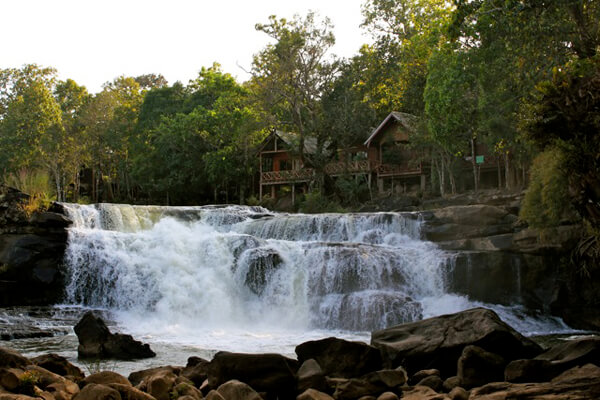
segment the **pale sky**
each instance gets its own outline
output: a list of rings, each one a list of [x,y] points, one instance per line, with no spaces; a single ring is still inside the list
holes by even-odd
[[[70,78],[87,87],[90,92],[100,92],[102,84],[120,75],[133,76],[149,73],[162,73],[171,84],[178,80],[185,84],[197,75],[202,66],[211,66],[213,62],[219,62],[225,71],[236,77],[241,82],[249,77],[240,67],[250,70],[253,55],[261,50],[269,41],[267,35],[254,29],[255,23],[268,23],[268,16],[273,14],[290,19],[296,14],[303,16],[310,10],[316,11],[322,17],[328,16],[335,26],[336,45],[332,51],[340,57],[349,57],[357,53],[362,44],[369,42],[369,38],[359,26],[362,20],[361,7],[364,0],[220,0],[214,1],[186,0],[0,0],[0,35],[3,39],[0,48],[0,68],[20,67],[27,62],[57,68],[60,79]]]

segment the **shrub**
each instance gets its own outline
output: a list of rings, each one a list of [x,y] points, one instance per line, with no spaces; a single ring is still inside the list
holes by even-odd
[[[319,191],[313,191],[306,194],[302,202],[300,202],[299,211],[303,213],[313,213],[336,212],[343,212],[345,211],[341,205],[325,196]]]
[[[568,178],[563,167],[564,165],[564,158],[562,152],[556,148],[551,148],[539,154],[534,160],[531,170],[529,187],[525,196],[520,214],[520,218],[524,220],[531,226],[537,228],[545,228],[558,226],[566,215],[574,212],[573,206],[571,205],[568,190]]]

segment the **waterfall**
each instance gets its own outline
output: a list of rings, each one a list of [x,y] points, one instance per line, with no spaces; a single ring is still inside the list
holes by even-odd
[[[446,275],[453,264],[453,255],[441,250],[433,243],[421,240],[419,213],[332,214],[312,215],[274,213],[260,207],[227,206],[183,207],[138,206],[109,204],[89,205],[64,204],[64,208],[74,223],[70,229],[65,261],[67,272],[66,303],[106,309],[124,316],[130,327],[151,332],[159,325],[176,331],[185,327],[190,333],[205,329],[271,329],[368,331],[478,305],[465,298],[447,293]],[[499,307],[500,313],[509,314],[519,323],[511,309]]]

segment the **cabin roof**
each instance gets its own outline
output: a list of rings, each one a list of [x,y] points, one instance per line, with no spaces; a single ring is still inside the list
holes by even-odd
[[[301,137],[297,134],[292,132],[287,132],[278,130],[274,130],[271,134],[264,139],[263,144],[260,149],[260,152],[262,152],[268,143],[275,138],[276,135],[280,139],[291,149],[295,149],[298,145]],[[304,152],[307,154],[312,154],[316,153],[317,149],[317,138],[308,136],[304,138]]]
[[[417,117],[411,114],[394,111],[392,111],[371,134],[369,137],[364,143],[365,146],[369,147],[371,142],[392,122],[397,122],[403,125],[408,131],[412,133],[416,132],[417,126]]]

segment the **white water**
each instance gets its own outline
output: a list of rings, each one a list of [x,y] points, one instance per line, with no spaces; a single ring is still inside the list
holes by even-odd
[[[420,240],[420,222],[416,214],[402,213],[299,215],[275,214],[259,207],[160,207],[101,204],[90,206],[63,204],[74,224],[70,229],[66,260],[69,278],[65,303],[110,310],[121,329],[150,342],[177,343],[211,349],[253,352],[270,351],[292,354],[294,346],[306,340],[333,335],[368,341],[370,330],[483,305],[446,292],[445,278],[453,258],[432,243]],[[485,305],[493,308],[509,323],[526,334],[555,332],[569,329],[556,319],[527,317],[520,308]]]

